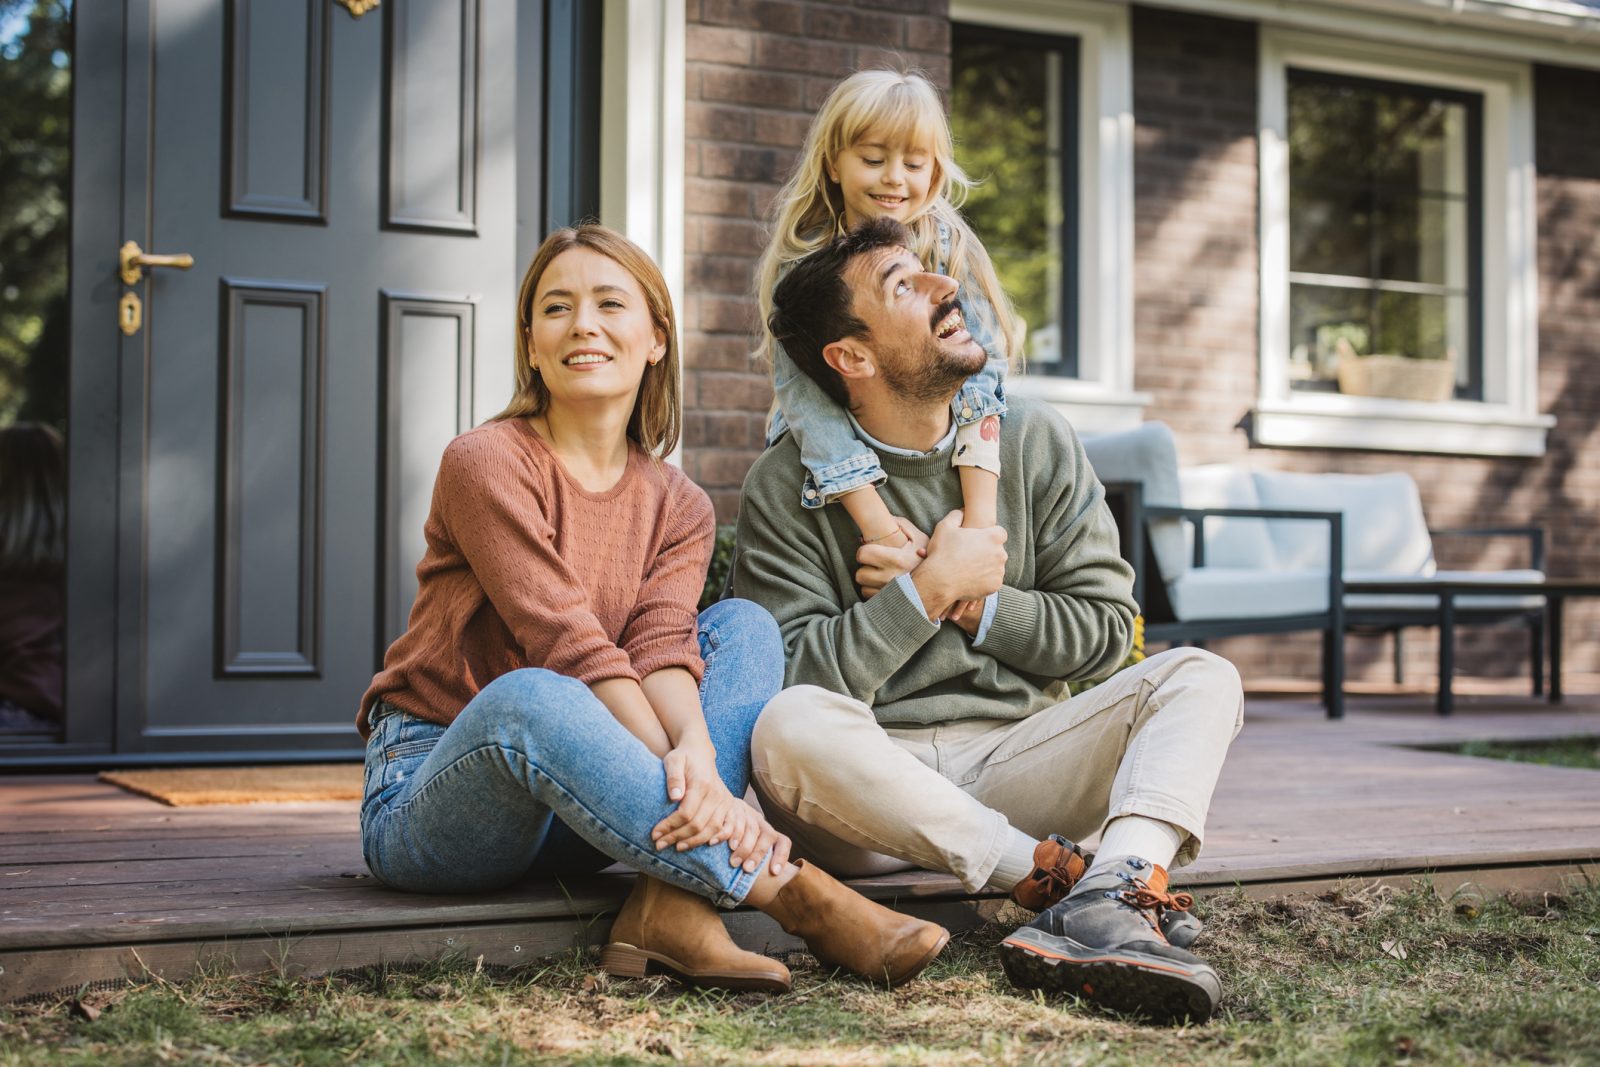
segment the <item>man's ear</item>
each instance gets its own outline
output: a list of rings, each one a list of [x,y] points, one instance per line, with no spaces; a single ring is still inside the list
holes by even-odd
[[[825,362],[845,380],[862,380],[874,377],[876,373],[876,364],[871,352],[857,338],[845,338],[825,346],[822,352]]]

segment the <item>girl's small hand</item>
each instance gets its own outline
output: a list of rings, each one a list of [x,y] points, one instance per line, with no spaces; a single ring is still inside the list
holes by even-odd
[[[863,597],[868,600],[897,577],[913,570],[925,555],[928,537],[907,519],[896,515],[895,520],[904,535],[904,543],[892,548],[887,543],[863,544],[857,551],[856,560],[861,565],[855,574],[857,585],[862,589]]]

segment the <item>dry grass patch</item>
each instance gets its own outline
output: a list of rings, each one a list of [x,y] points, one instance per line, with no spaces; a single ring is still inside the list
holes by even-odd
[[[806,955],[790,956],[796,988],[782,997],[685,991],[663,980],[616,981],[595,973],[592,951],[496,974],[461,960],[401,970],[366,970],[316,979],[208,977],[0,1009],[0,1067],[55,1067],[66,1064],[366,1065],[477,1064],[947,1065],[1030,1064],[1463,1064],[1600,1063],[1600,889],[1485,899],[1465,891],[1444,899],[1422,883],[1404,892],[1352,883],[1324,896],[1255,903],[1235,893],[1201,902],[1208,930],[1197,947],[1225,977],[1226,993],[1219,1017],[1207,1026],[1159,1030],[1011,988],[1000,969],[995,946],[1008,927],[996,926],[961,935],[919,981],[889,993],[826,972]]]

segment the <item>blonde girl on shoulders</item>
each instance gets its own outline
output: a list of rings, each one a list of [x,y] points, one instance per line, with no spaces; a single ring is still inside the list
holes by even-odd
[[[957,208],[972,183],[955,162],[950,130],[938,92],[917,72],[877,69],[853,73],[833,89],[811,125],[797,167],[774,202],[772,236],[760,262],[757,284],[763,323],[762,351],[770,359],[777,405],[767,431],[769,444],[786,432],[795,434],[808,475],[800,504],[811,509],[839,501],[859,528],[863,542],[898,547],[910,540],[876,491],[887,478],[875,453],[858,435],[848,413],[793,363],[767,327],[774,289],[791,264],[864,220],[889,216],[910,228],[914,251],[927,268],[958,280],[962,328],[985,349],[989,359],[951,401],[956,438],[952,462],[959,470],[964,499],[963,526],[993,526],[996,521],[1000,419],[1006,410],[1003,384],[1010,359],[1020,352],[1022,326],[1003,290],[989,256]]]

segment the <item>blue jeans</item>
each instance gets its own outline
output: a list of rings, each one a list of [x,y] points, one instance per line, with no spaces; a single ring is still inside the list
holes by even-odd
[[[657,851],[649,839],[652,828],[678,806],[668,800],[662,760],[622,726],[583,682],[542,669],[527,668],[505,674],[484,687],[447,728],[383,704],[375,709],[366,755],[361,825],[365,859],[373,874],[390,887],[414,892],[449,893],[493,890],[527,877],[589,873],[618,862],[732,908],[742,900],[757,877],[731,865],[729,844]],[[732,795],[743,798],[748,784],[750,739],[755,720],[782,685],[784,665],[780,633],[768,612],[749,601],[726,600],[700,613],[697,632],[706,670],[699,690],[720,776]]]

